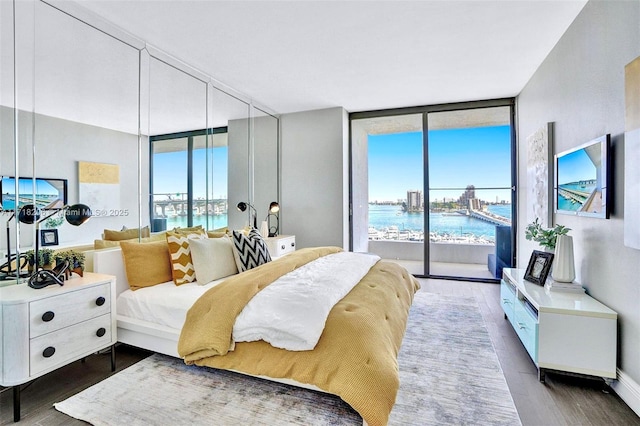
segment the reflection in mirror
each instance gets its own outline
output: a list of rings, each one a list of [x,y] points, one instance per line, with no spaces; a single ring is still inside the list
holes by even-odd
[[[157,232],[178,227],[188,227],[201,224],[205,227],[209,209],[213,212],[214,206],[209,204],[206,195],[206,167],[203,167],[207,152],[205,148],[207,120],[207,84],[199,79],[155,57],[151,57],[149,64],[149,89],[150,195],[152,232]]]
[[[241,212],[236,208],[238,203],[243,202],[253,204],[250,194],[249,165],[249,155],[250,109],[249,104],[209,83],[209,120],[213,133],[218,129],[227,128],[227,169],[215,168],[215,163],[211,179],[221,179],[223,174],[227,174],[227,187],[225,191],[227,195],[227,226],[231,229],[239,229],[251,223],[251,208]],[[215,146],[215,134],[213,134],[213,145]]]
[[[77,246],[89,247],[102,238],[104,231],[139,227],[138,176],[138,50],[43,2],[35,2],[34,47],[35,66],[34,79],[34,130],[33,151],[26,153],[21,161],[21,175],[27,173],[37,178],[68,180],[66,204],[87,204],[93,210],[93,218],[81,227],[73,227],[61,219],[61,213],[39,224],[41,229],[57,229],[59,248]],[[59,209],[66,203],[54,187],[38,185],[33,192],[35,204],[45,211]],[[40,235],[35,235],[35,224],[26,237],[30,247]],[[34,165],[33,170],[23,170],[22,160]]]
[[[14,126],[14,59],[13,11],[11,2],[0,2],[0,172],[11,175],[16,175],[16,167],[15,156],[16,144]],[[16,246],[16,235],[17,223],[14,218],[13,207],[14,200],[2,195],[0,202],[0,286],[15,282],[13,278],[15,267],[13,263],[9,261],[9,255],[15,256]],[[0,191],[3,195],[5,191]]]
[[[278,119],[261,109],[253,107],[253,113],[254,121],[253,125],[254,179],[254,197],[255,205],[258,215],[258,226],[262,220],[266,222],[271,202],[276,202],[280,204],[279,189],[279,172]],[[276,230],[276,218],[272,216],[268,222],[271,234]],[[279,205],[282,209],[286,209],[286,206]],[[282,211],[278,212],[278,218]]]

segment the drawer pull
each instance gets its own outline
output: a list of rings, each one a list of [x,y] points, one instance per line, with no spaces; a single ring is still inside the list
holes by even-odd
[[[519,329],[525,329],[526,327],[526,325],[520,322],[518,322],[518,325]]]
[[[48,358],[54,355],[55,351],[55,348],[50,346],[46,348],[45,348],[43,352],[43,356],[46,358]]]
[[[96,335],[99,337],[103,337],[105,335],[106,331],[106,329],[102,327],[96,331]]]
[[[50,311],[46,311],[42,316],[42,321],[44,322],[48,322],[54,319],[55,315],[54,312]]]
[[[503,303],[505,304],[509,304],[512,302],[508,299],[503,299]]]
[[[284,245],[282,245],[281,248],[283,250],[287,247]]]
[[[291,245],[291,247],[295,247],[295,242],[292,242]]]
[[[104,297],[101,296],[97,298],[95,302],[97,306],[103,306],[106,300]]]

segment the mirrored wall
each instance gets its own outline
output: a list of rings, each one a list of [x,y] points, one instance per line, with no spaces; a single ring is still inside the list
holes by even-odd
[[[277,116],[251,99],[217,82],[213,78],[154,48],[83,10],[81,4],[30,1],[0,2],[0,169],[2,197],[0,252],[4,264],[8,254],[25,253],[39,243],[55,250],[70,248],[91,249],[101,240],[105,229],[116,230],[150,227],[150,233],[186,226],[203,225],[206,229],[240,228],[253,222],[254,215],[259,225],[266,216],[270,201],[279,201],[279,125]],[[64,220],[63,207],[79,203],[90,206],[93,216],[81,226],[73,226]],[[12,216],[31,203],[40,216],[21,222]],[[251,204],[256,209],[240,212],[235,208],[240,201]],[[1,285],[16,281],[5,275]]]

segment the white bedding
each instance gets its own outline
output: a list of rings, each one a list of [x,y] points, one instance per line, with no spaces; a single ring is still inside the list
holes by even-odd
[[[313,349],[322,335],[328,315],[335,304],[345,297],[380,258],[376,255],[350,252],[342,252],[318,258],[282,276],[254,296],[247,304],[237,318],[233,330],[233,338],[235,342],[243,342],[263,340],[275,347],[293,351],[304,351]]]
[[[186,313],[200,296],[209,289],[222,282],[225,278],[203,285],[199,285],[195,282],[176,286],[173,281],[149,287],[142,288],[136,291],[126,290],[119,295],[116,302],[117,314],[128,317],[172,328],[177,330],[181,330],[186,318]]]

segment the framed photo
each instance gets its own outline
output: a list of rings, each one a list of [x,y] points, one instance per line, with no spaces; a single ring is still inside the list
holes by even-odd
[[[40,230],[40,232],[41,246],[45,246],[58,245],[58,230],[56,229],[43,229],[45,230]]]
[[[525,280],[535,283],[539,285],[544,285],[552,264],[554,254],[540,251],[534,250],[528,264],[524,277]]]

